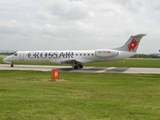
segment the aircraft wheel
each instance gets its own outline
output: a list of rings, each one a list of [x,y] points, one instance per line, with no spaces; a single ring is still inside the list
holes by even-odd
[[[13,67],[14,67],[13,61],[10,66]]]
[[[83,65],[79,64],[78,66],[80,69],[83,68]]]
[[[74,66],[74,69],[78,69],[78,66]]]

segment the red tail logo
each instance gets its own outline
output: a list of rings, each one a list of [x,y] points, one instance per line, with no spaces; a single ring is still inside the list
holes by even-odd
[[[138,45],[138,41],[134,40],[133,38],[131,42],[128,46],[128,49],[129,51],[134,50],[137,45]]]

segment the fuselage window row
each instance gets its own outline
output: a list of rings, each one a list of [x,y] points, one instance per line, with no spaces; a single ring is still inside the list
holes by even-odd
[[[79,55],[80,56],[84,55],[85,57],[86,55],[90,56],[90,54],[76,54],[77,57]],[[94,54],[91,54],[92,57]]]

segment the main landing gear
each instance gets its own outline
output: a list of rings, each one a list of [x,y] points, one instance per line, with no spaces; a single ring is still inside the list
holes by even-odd
[[[10,66],[10,67],[14,67],[13,61]]]
[[[83,67],[83,65],[81,64],[74,63],[76,64],[72,65],[74,69],[78,69],[78,68],[82,69]]]

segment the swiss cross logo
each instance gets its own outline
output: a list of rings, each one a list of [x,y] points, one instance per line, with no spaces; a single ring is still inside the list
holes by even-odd
[[[134,50],[137,45],[138,45],[138,41],[134,39],[133,38],[131,42],[128,46],[128,49],[129,51]]]

